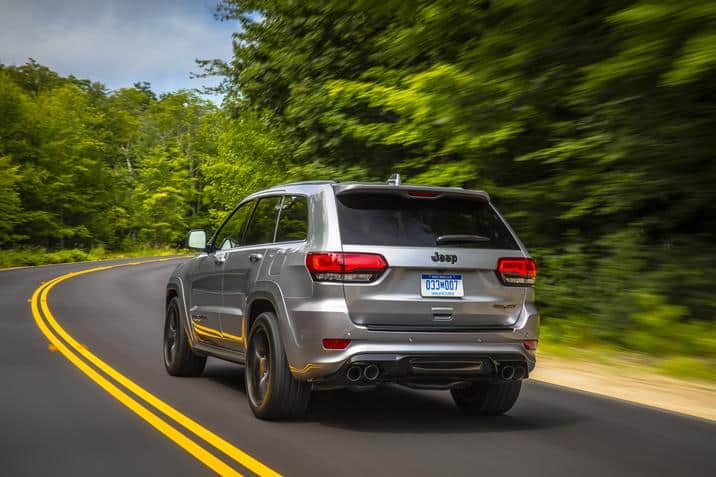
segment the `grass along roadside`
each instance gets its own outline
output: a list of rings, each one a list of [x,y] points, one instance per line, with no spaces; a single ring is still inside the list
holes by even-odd
[[[80,249],[66,249],[55,251],[49,251],[41,248],[13,249],[0,250],[0,270],[7,268],[79,262],[153,256],[165,256],[181,254],[186,251],[170,248],[143,248],[126,251],[107,251],[100,247],[88,251]]]
[[[607,344],[596,344],[578,347],[560,343],[552,343],[547,340],[541,340],[539,347],[539,357],[579,362],[599,364],[616,370],[627,371],[634,369],[653,374],[658,374],[682,380],[707,383],[716,387],[716,361],[712,358],[671,354],[651,355],[623,350]]]

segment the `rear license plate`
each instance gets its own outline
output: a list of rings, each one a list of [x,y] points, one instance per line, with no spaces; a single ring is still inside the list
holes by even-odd
[[[462,275],[458,274],[421,274],[421,296],[426,297],[462,297],[464,296]]]

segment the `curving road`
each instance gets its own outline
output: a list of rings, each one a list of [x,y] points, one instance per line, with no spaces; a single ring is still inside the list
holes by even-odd
[[[164,284],[177,261],[163,261],[110,269],[76,276],[56,284],[48,293],[47,302],[56,321],[79,343],[145,390],[269,468],[286,475],[481,475],[490,476],[561,475],[570,476],[665,475],[716,476],[716,424],[535,382],[526,382],[519,402],[507,417],[468,420],[458,413],[447,393],[389,387],[372,392],[337,391],[315,394],[309,415],[299,422],[272,423],[255,420],[246,402],[242,367],[211,359],[202,378],[171,378],[164,371],[161,356]],[[107,265],[94,263],[0,271],[0,475],[122,475],[213,475],[211,469],[97,384],[53,346],[37,325],[28,300],[42,283],[69,272]],[[237,461],[168,418],[155,407],[135,397],[142,405],[241,474],[251,475],[250,457]]]

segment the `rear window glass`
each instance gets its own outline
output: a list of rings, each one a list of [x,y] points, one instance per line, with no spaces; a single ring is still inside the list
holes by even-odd
[[[342,241],[347,244],[396,246],[455,247],[493,249],[519,249],[516,241],[490,204],[480,200],[459,198],[417,199],[405,198],[392,194],[345,194],[337,197],[339,221]],[[442,243],[438,243],[438,237],[443,237]]]

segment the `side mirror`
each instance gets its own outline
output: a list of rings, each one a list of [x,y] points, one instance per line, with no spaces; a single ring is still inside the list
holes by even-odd
[[[197,229],[193,229],[195,230],[190,230],[187,241],[187,246],[192,249],[195,249],[203,251],[206,249],[207,241],[207,234],[205,230]]]

